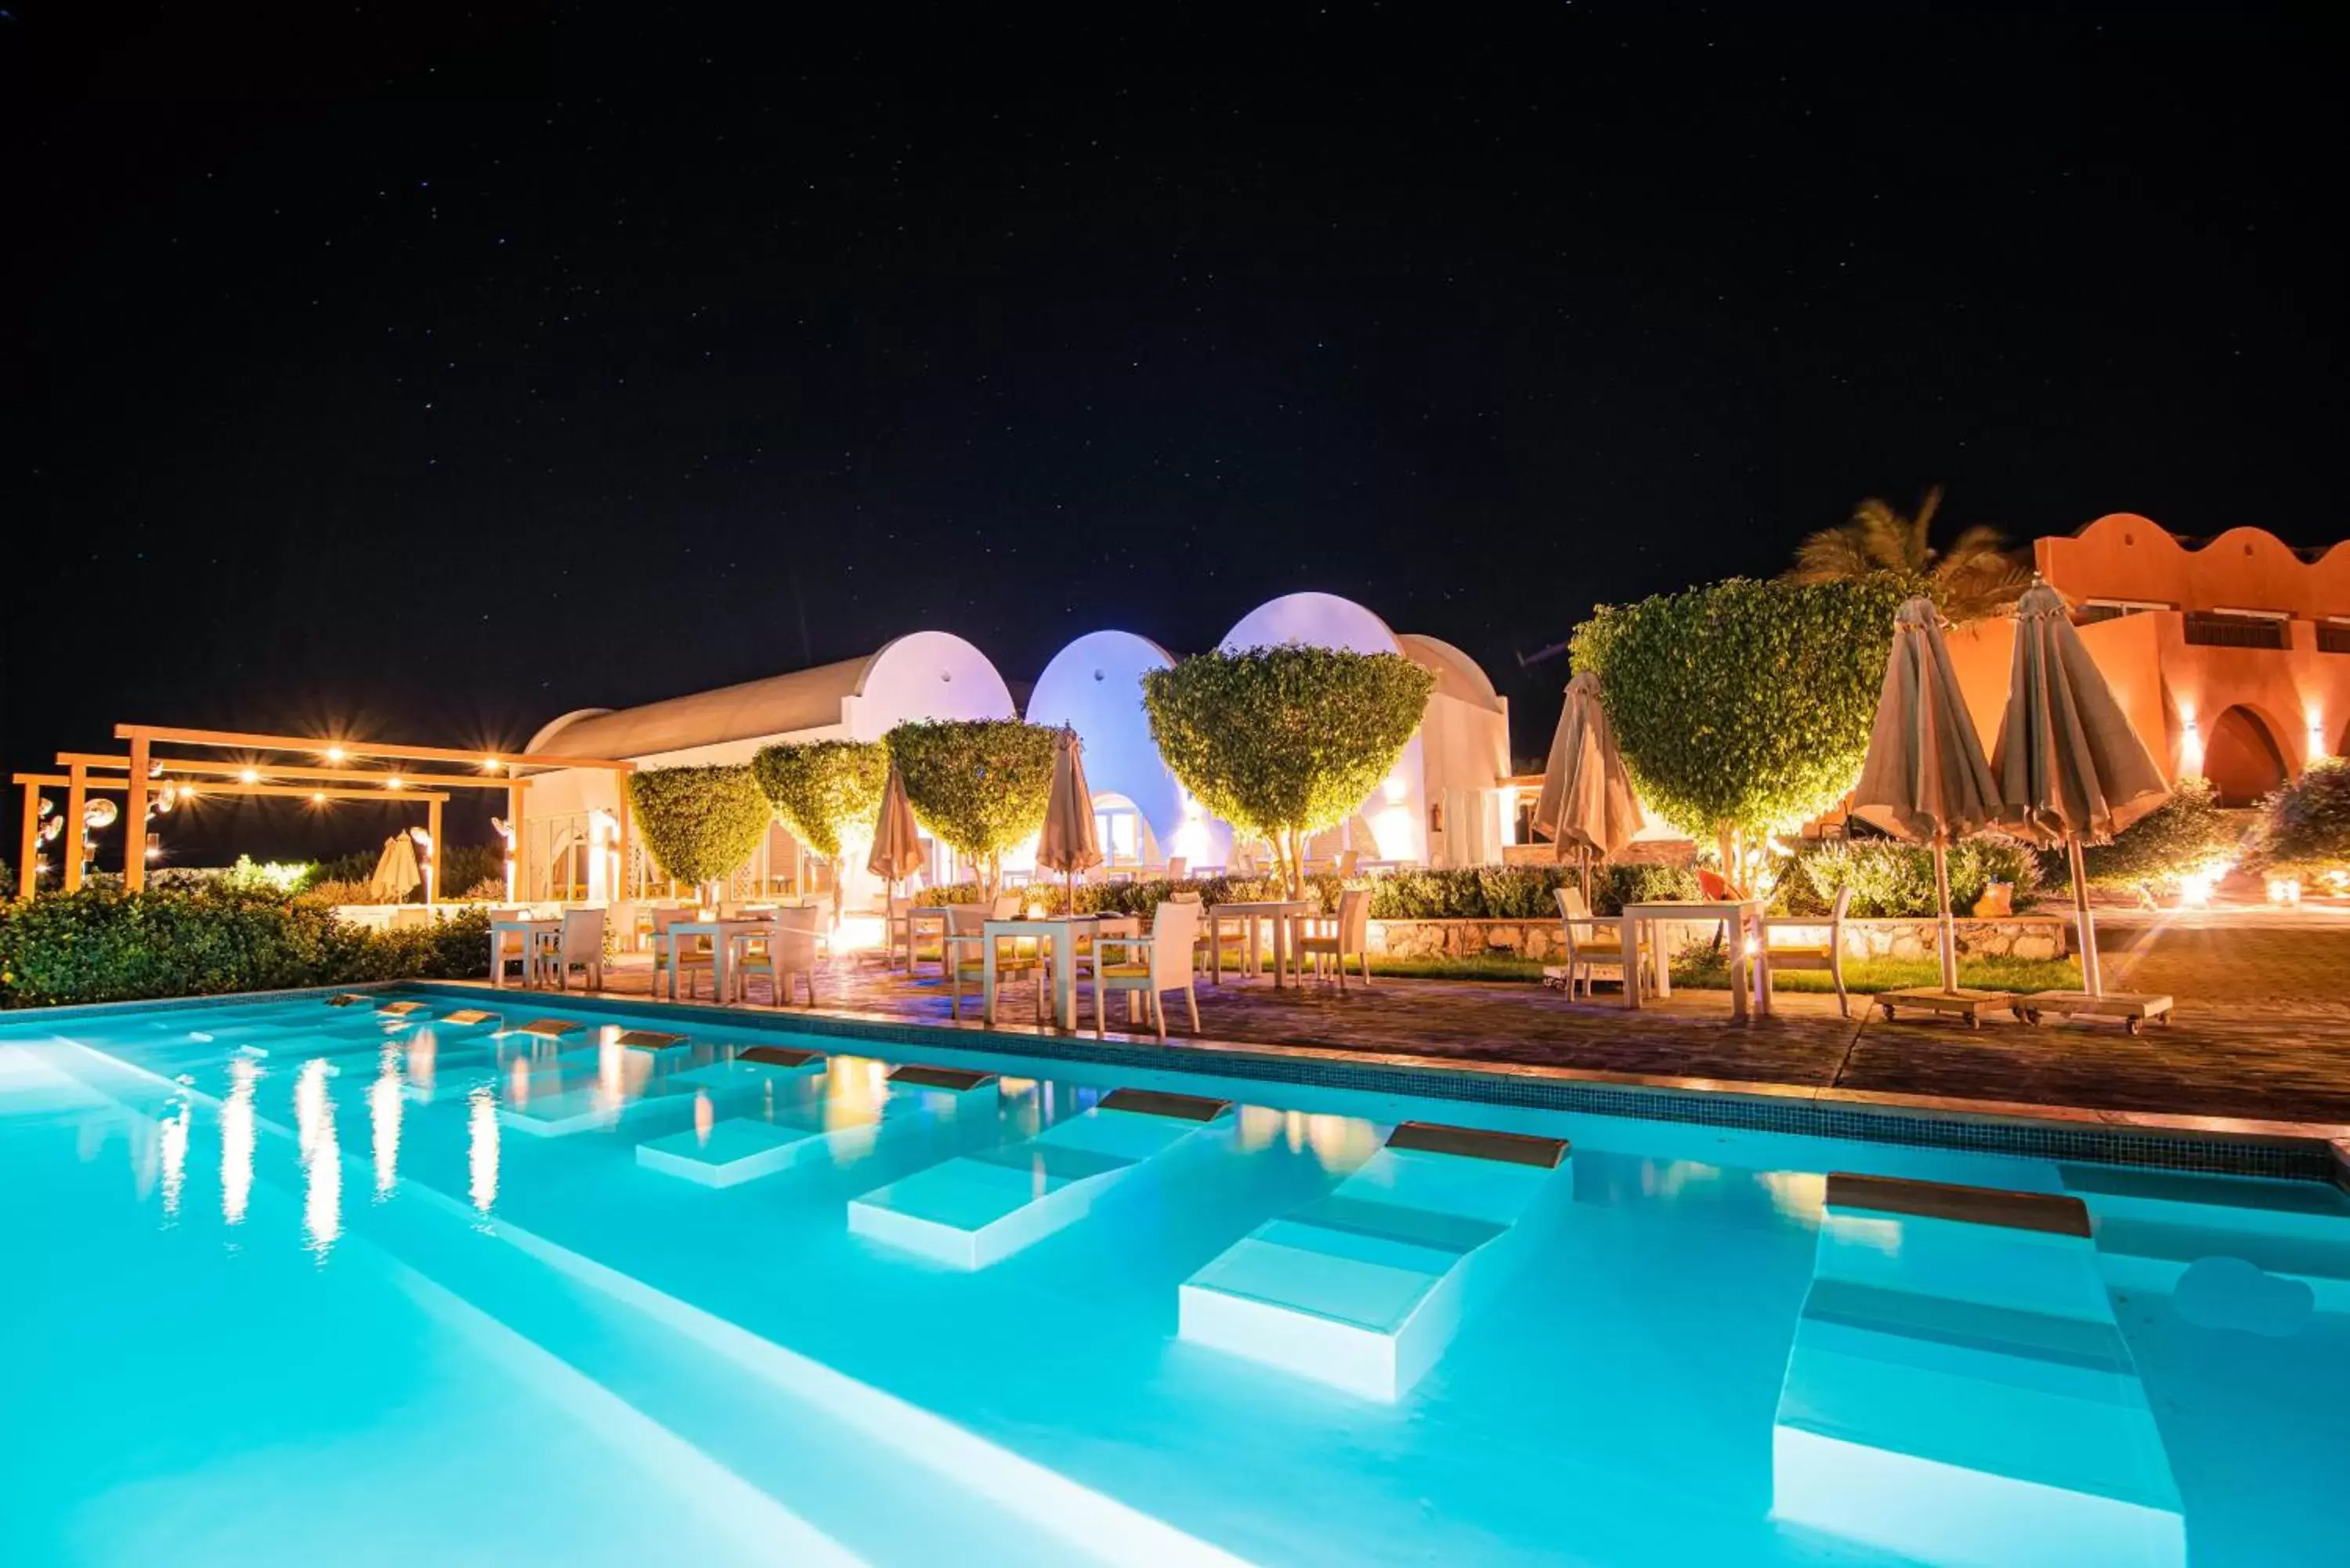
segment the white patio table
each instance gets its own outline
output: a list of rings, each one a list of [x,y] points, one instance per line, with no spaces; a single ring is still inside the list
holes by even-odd
[[[1762,940],[1762,902],[1757,899],[1696,900],[1637,902],[1624,905],[1620,916],[1627,979],[1624,990],[1626,1007],[1639,1008],[1641,988],[1637,979],[1643,934],[1654,959],[1655,992],[1659,998],[1671,996],[1669,924],[1675,922],[1723,923],[1732,934],[1731,948],[1731,1004],[1734,1018],[1748,1017],[1750,990],[1755,1012],[1768,1017],[1773,1012],[1767,943]]]
[[[728,974],[731,953],[737,938],[761,933],[769,929],[771,920],[737,918],[674,922],[657,939],[668,948],[666,968],[669,1000],[678,1000],[677,981],[681,970],[681,940],[706,938],[711,939],[714,998],[723,1004],[729,997]]]
[[[987,919],[982,923],[983,965],[983,1015],[987,1024],[993,1025],[996,1018],[998,940],[1028,937],[1051,941],[1050,972],[1054,990],[1054,1011],[1057,1026],[1073,1031],[1076,1027],[1076,942],[1079,933],[1091,934],[1098,922],[1094,917]]]
[[[491,960],[491,976],[494,988],[504,988],[505,984],[503,952],[505,934],[514,933],[520,936],[524,957],[522,987],[529,990],[537,966],[537,941],[541,933],[560,934],[561,920],[554,919],[514,919],[496,920],[492,923],[488,939]]]
[[[1321,907],[1317,900],[1295,899],[1231,902],[1206,908],[1201,915],[1210,950],[1211,983],[1221,984],[1221,925],[1227,919],[1238,921],[1243,935],[1242,973],[1253,974],[1259,971],[1258,922],[1268,921],[1272,923],[1276,989],[1282,986],[1290,958],[1288,936],[1291,916],[1319,914]]]

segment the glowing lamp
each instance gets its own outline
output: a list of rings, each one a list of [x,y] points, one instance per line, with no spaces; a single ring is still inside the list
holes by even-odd
[[[314,791],[310,796],[311,803],[315,805],[321,805],[325,803],[326,797],[323,792]]]
[[[259,782],[259,775],[256,770],[248,768],[241,771],[239,777],[242,783],[250,785]]]
[[[340,764],[346,758],[346,753],[338,746],[328,746],[324,753],[324,758],[330,763]]]

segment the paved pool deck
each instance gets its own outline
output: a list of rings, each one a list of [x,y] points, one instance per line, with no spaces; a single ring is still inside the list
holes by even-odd
[[[1604,1075],[1959,1103],[2327,1126],[2350,1138],[2350,926],[2194,920],[2116,926],[2105,938],[2109,988],[2165,991],[2178,996],[2177,1021],[2132,1038],[2115,1025],[1885,1022],[1856,997],[1853,1019],[1838,1017],[1833,997],[1783,992],[1772,1019],[1734,1022],[1725,992],[1681,990],[1668,1001],[1627,1012],[1604,990],[1597,1001],[1575,1000],[1530,983],[1378,978],[1368,990],[1315,982],[1277,990],[1263,979],[1200,984],[1201,1037],[1211,1041]],[[931,969],[911,981],[868,956],[849,955],[827,964],[817,983],[821,1010],[951,1026],[947,992]],[[652,975],[644,959],[622,959],[607,972],[611,995],[649,997]],[[999,1018],[1009,1025],[1034,1022],[1033,993],[1024,981],[1008,988]],[[975,999],[966,993],[964,1027],[978,1028]],[[774,1016],[759,980],[753,1011]],[[1178,998],[1170,1044],[1185,1039]]]

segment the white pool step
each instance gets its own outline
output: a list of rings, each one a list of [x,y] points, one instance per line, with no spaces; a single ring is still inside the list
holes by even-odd
[[[1573,1197],[1566,1142],[1406,1124],[1368,1161],[1321,1199],[1263,1224],[1199,1270],[1180,1288],[1180,1338],[1291,1371],[1367,1399],[1400,1399],[1444,1354],[1471,1303],[1502,1282],[1513,1261]]]
[[[920,1074],[906,1079],[891,1075],[883,1096],[874,1103],[848,1105],[831,1090],[824,1074],[827,1058],[816,1053],[771,1046],[675,1075],[675,1081],[720,1093],[785,1084],[801,1100],[759,1116],[728,1116],[703,1130],[689,1128],[639,1143],[635,1158],[643,1168],[715,1188],[730,1187],[811,1163],[830,1163],[868,1156],[889,1136],[971,1110],[992,1112],[997,1097],[993,1075],[962,1088],[933,1086]]]
[[[2085,1208],[2071,1197],[1832,1175],[1810,1288],[1792,1347],[1773,1432],[1773,1516],[1781,1521],[1953,1568],[2178,1568],[2187,1559],[2180,1503],[2160,1437],[2102,1279]]]
[[[1121,1090],[1031,1138],[950,1159],[857,1198],[847,1207],[850,1231],[952,1267],[974,1271],[990,1266],[1078,1221],[1103,1193],[1132,1170],[1226,1116],[1228,1104],[1186,1096]]]

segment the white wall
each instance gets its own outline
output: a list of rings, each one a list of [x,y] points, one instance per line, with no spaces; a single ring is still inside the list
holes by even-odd
[[[1038,680],[1027,706],[1028,722],[1073,728],[1081,739],[1087,784],[1097,796],[1112,794],[1126,797],[1148,824],[1162,859],[1181,857],[1194,866],[1226,863],[1230,853],[1230,830],[1189,800],[1159,757],[1143,705],[1141,680],[1146,671],[1170,667],[1172,657],[1152,641],[1125,631],[1102,630],[1078,637],[1055,655]]]

